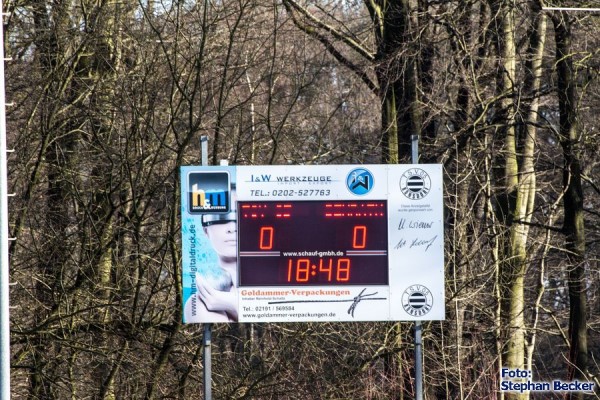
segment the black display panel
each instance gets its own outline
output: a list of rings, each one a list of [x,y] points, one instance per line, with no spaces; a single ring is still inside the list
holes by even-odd
[[[353,200],[346,201],[238,201],[238,257],[240,286],[365,285],[388,285],[387,200]]]

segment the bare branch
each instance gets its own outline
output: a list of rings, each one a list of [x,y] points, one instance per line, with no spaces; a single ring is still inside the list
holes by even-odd
[[[379,92],[379,86],[369,78],[366,71],[351,61],[340,52],[327,37],[319,32],[315,27],[307,25],[300,21],[295,13],[294,9],[299,10],[306,16],[307,11],[301,8],[294,2],[289,0],[285,0],[284,4],[294,23],[298,28],[310,36],[313,37],[323,44],[328,52],[339,62],[348,68],[358,76],[369,88],[373,93],[378,94]]]
[[[319,28],[329,33],[338,40],[340,40],[370,62],[375,60],[374,55],[354,40],[346,35],[343,34],[331,26],[318,19],[303,7],[293,0],[284,0],[284,4],[289,13],[290,11],[290,6],[299,12],[318,28]],[[294,18],[294,22],[296,22],[297,18]]]

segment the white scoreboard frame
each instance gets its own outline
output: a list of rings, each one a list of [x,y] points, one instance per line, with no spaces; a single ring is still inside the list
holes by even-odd
[[[386,165],[256,166],[181,166],[182,268],[184,323],[244,322],[317,322],[340,321],[416,321],[445,319],[444,273],[443,180],[442,166],[438,164],[392,164]],[[235,186],[237,201],[324,201],[347,200],[387,200],[388,232],[388,285],[349,285],[238,287],[238,273],[231,271],[231,285],[213,290],[200,289],[202,282],[223,281],[222,270],[219,266],[219,256],[213,251],[202,226],[202,214],[218,215],[233,211],[235,206],[227,202],[228,211],[208,202],[204,210],[195,200],[193,208],[190,193],[211,179],[212,174],[222,181],[226,176],[228,182],[217,183],[229,195]],[[217,301],[204,301],[202,295],[214,296],[229,306],[227,310]]]

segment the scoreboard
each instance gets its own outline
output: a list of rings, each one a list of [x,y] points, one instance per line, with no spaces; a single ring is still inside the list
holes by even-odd
[[[400,165],[252,166],[181,167],[182,269],[184,319],[185,323],[206,322],[380,321],[444,320],[443,190],[441,166],[436,164],[408,164]]]
[[[238,202],[239,215],[238,228],[240,286],[372,285],[388,285],[387,226],[387,201],[347,200],[343,201],[256,201]]]

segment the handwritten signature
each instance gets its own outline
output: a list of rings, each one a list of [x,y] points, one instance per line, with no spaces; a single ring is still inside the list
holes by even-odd
[[[268,302],[269,305],[274,304],[306,303],[331,303],[348,302],[352,302],[347,312],[353,317],[357,306],[361,301],[366,300],[388,300],[384,297],[371,297],[378,294],[378,292],[369,293],[365,294],[366,288],[364,288],[359,294],[351,299],[329,300],[295,300],[273,301]]]
[[[373,296],[377,294],[378,292],[371,293],[362,295],[366,291],[365,287],[360,293],[360,294],[354,297],[353,302],[349,309],[348,310],[348,314],[350,314],[353,318],[354,316],[354,312],[358,304],[364,299],[368,298],[369,296]]]
[[[412,240],[408,248],[419,248],[417,247],[423,248],[426,253],[437,239],[437,235],[430,239],[426,239],[416,238]],[[407,245],[407,240],[402,238],[394,247],[396,249],[401,249]]]

